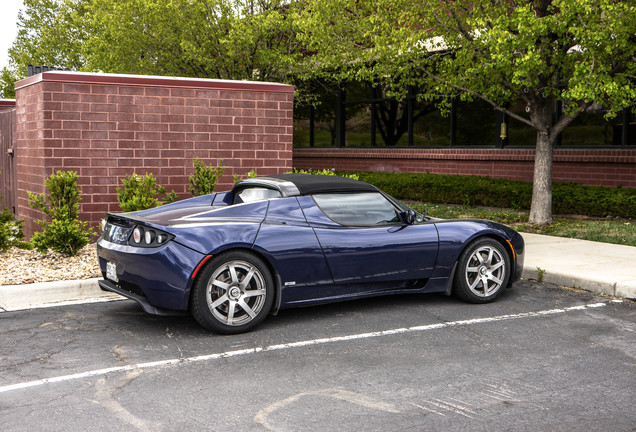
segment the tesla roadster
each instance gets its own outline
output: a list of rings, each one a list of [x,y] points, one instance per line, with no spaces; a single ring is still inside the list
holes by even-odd
[[[188,199],[148,210],[107,215],[97,249],[103,280],[98,281],[101,288],[135,300],[147,313],[161,315],[190,313],[203,327],[219,333],[232,334],[248,331],[263,321],[266,316],[287,308],[391,294],[441,292],[474,303],[486,303],[494,300],[522,274],[524,243],[522,237],[513,229],[494,222],[481,220],[439,220],[416,212],[368,183],[335,176],[284,174],[242,180],[232,190]]]

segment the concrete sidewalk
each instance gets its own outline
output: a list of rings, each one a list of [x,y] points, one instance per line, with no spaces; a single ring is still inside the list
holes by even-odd
[[[523,277],[562,286],[578,288],[598,293],[627,298],[636,299],[636,247],[608,244],[581,240],[522,233],[526,243],[525,259]],[[22,285],[0,286],[0,311],[10,311],[75,303],[120,300],[122,296],[101,291],[97,283],[97,279],[74,281],[62,281]]]

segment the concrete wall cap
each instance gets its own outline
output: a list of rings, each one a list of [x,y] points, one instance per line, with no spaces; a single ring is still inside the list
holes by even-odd
[[[293,93],[294,87],[290,85],[267,82],[209,79],[181,77],[174,77],[143,75],[92,73],[69,71],[47,71],[24,79],[15,83],[16,90],[41,82],[54,82],[73,83],[119,85],[171,87],[196,88],[237,90],[246,91],[261,91],[272,92]]]

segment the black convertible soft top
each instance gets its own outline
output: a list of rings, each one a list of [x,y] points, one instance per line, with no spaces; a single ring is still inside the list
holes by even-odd
[[[283,196],[306,195],[321,193],[367,192],[376,192],[379,190],[374,186],[364,182],[345,177],[324,175],[296,174],[280,174],[248,179],[241,181],[235,185],[235,189],[250,186],[255,186],[259,185],[267,187],[273,187],[281,191]]]

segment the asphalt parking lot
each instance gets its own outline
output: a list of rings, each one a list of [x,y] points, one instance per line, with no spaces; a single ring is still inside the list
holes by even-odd
[[[4,431],[115,430],[165,431],[178,430],[302,431],[543,430],[594,430],[633,431],[636,425],[633,403],[636,398],[636,304],[522,280],[495,304],[471,305],[440,295],[412,295],[372,299],[282,312],[251,333],[237,336],[220,336],[203,331],[190,317],[162,318],[146,315],[131,301],[74,305],[0,313],[0,429]]]

